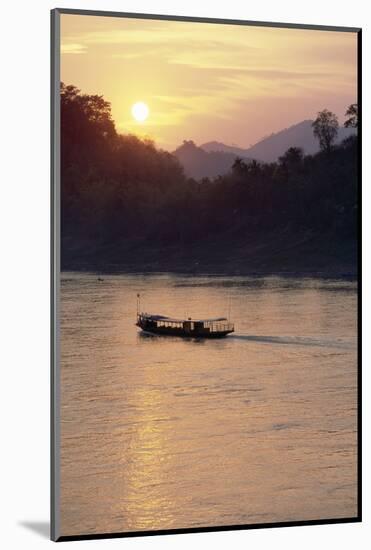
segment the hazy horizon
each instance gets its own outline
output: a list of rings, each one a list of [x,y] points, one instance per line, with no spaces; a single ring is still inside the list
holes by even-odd
[[[192,140],[198,145],[211,141],[218,141],[243,148],[247,148],[270,135],[305,120],[314,119],[318,111],[327,108],[336,113],[342,125],[347,106],[357,100],[357,33],[311,30],[134,19],[63,14],[61,18],[61,81],[75,85],[85,93],[102,95],[112,105],[112,116],[118,132],[150,137],[161,147],[172,151],[185,140]],[[149,115],[145,122],[136,122],[130,110],[135,102],[145,102],[149,109]]]

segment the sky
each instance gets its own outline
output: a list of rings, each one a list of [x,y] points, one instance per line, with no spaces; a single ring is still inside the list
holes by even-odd
[[[119,133],[131,133],[152,138],[159,147],[172,151],[185,140],[192,139],[198,145],[210,141],[217,141],[246,148],[272,133],[307,119],[314,119],[318,111],[327,108],[338,115],[341,124],[344,120],[345,109],[357,100],[357,33],[182,22],[61,14],[61,80],[66,84],[73,84],[85,93],[102,95],[112,105],[112,115]],[[148,105],[149,115],[145,122],[136,122],[131,113],[132,104],[141,101]]]

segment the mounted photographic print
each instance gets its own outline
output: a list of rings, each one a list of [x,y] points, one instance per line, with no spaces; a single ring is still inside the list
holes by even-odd
[[[52,14],[52,539],[62,540],[360,521],[360,386],[358,281],[360,237],[360,29],[58,9]]]

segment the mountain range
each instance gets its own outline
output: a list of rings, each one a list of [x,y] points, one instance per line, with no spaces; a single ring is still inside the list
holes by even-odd
[[[207,151],[203,147],[199,147],[191,140],[184,141],[182,145],[176,149],[173,153],[178,159],[184,168],[185,172],[188,177],[192,177],[199,180],[207,177],[212,178],[227,173],[231,168],[236,158],[242,156],[235,153],[221,150],[213,151],[215,150]],[[246,157],[242,157],[246,160],[252,160]]]
[[[274,162],[290,148],[294,146],[302,148],[305,154],[313,154],[319,152],[319,142],[313,135],[312,120],[305,120],[262,139],[254,145],[246,149],[225,144],[221,142],[211,141],[198,146],[192,141],[186,141],[173,152],[183,166],[187,176],[199,179],[206,177],[213,177],[227,173],[237,157],[247,161],[254,159],[261,162]],[[338,133],[337,144],[356,132],[353,128],[340,127]]]

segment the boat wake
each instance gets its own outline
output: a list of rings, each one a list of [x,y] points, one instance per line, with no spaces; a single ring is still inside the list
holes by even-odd
[[[356,345],[351,342],[346,342],[342,340],[330,340],[310,338],[305,337],[275,336],[246,335],[238,334],[233,334],[228,337],[229,340],[233,339],[271,344],[285,345],[306,346],[328,347],[342,349],[356,349]]]

